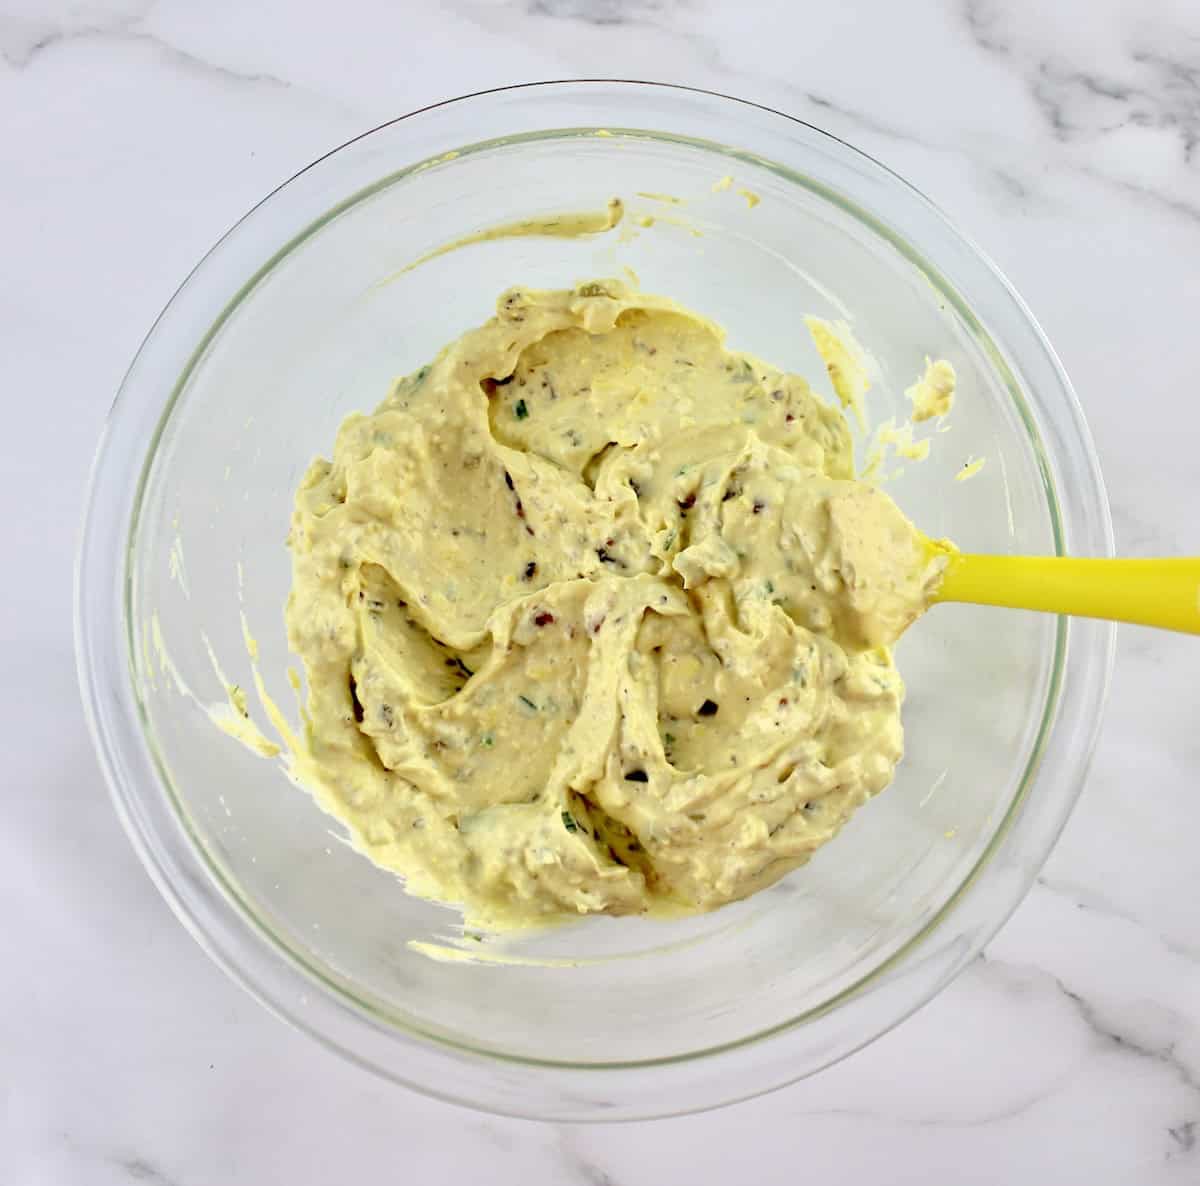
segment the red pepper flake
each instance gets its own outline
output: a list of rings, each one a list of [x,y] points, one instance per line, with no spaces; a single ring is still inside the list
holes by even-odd
[[[696,492],[692,491],[682,499],[676,501],[681,512],[685,513],[694,506],[696,499]]]
[[[540,628],[555,622],[555,618],[552,613],[543,611],[535,616],[534,620],[534,624]]]
[[[522,500],[515,490],[515,485],[509,472],[505,469],[504,474],[504,478],[507,488],[515,494],[515,512],[518,518],[525,519],[525,512]]]

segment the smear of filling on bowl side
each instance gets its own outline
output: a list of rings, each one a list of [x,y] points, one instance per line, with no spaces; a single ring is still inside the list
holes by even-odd
[[[400,380],[373,414],[352,416],[341,426],[331,460],[315,461],[298,491],[289,541],[295,571],[286,613],[290,644],[305,664],[309,702],[294,769],[373,861],[404,876],[410,893],[461,905],[470,924],[496,928],[542,924],[568,915],[703,912],[763,889],[803,863],[869,798],[887,786],[902,755],[902,684],[888,646],[926,605],[943,563],[885,493],[854,475],[850,432],[842,410],[815,396],[804,379],[725,348],[719,327],[669,301],[607,279],[564,291],[508,290],[491,321],[446,347],[433,363]],[[841,400],[854,406],[863,386],[845,342],[825,323],[809,323]],[[953,371],[940,361],[921,406],[941,415],[952,399]]]

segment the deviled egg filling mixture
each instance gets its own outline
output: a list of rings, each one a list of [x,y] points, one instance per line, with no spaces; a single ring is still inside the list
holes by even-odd
[[[707,911],[773,884],[831,839],[858,806],[887,786],[903,753],[902,682],[887,647],[926,606],[944,564],[885,493],[856,477],[844,413],[813,394],[805,380],[725,348],[719,327],[671,302],[606,279],[565,291],[508,290],[492,319],[445,348],[431,364],[400,380],[373,414],[351,416],[340,428],[331,459],[313,462],[298,492],[289,540],[295,574],[286,614],[291,647],[303,658],[308,687],[302,777],[373,861],[402,875],[410,893],[461,905],[471,925],[518,928],[578,915]],[[937,362],[919,406],[938,409],[952,397],[953,370]],[[813,331],[840,395],[848,380],[842,346],[828,326],[828,339]],[[842,396],[857,408],[857,384]]]

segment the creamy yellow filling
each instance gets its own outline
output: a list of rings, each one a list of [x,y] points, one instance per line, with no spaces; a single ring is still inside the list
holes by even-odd
[[[432,364],[401,380],[373,414],[352,416],[341,426],[331,459],[314,462],[298,491],[290,538],[295,577],[286,612],[290,643],[305,665],[309,702],[299,770],[372,860],[403,875],[411,893],[460,904],[474,925],[519,927],[577,914],[706,911],[765,887],[807,860],[865,800],[886,787],[902,754],[901,681],[887,647],[924,607],[940,562],[886,494],[855,477],[846,418],[813,394],[805,380],[726,348],[719,328],[669,301],[606,279],[555,292],[512,289],[499,299],[496,317],[445,348]],[[859,409],[867,380],[854,351],[826,323],[810,323],[843,405]]]

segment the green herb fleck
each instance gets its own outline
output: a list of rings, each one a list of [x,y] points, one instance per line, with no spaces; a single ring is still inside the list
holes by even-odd
[[[664,741],[666,746],[673,746],[675,743],[675,736],[669,732],[664,735]]]
[[[530,710],[536,712],[537,710],[537,704],[523,694],[518,694],[518,700]]]
[[[524,399],[519,399],[514,406],[514,414],[518,420],[523,420],[527,418],[529,414],[528,408]]]
[[[480,744],[483,748],[488,749],[493,748],[495,742],[493,734],[489,733],[484,733],[480,739]]]
[[[563,810],[561,814],[562,823],[567,832],[572,833],[576,833],[579,829],[579,825],[570,812]]]
[[[765,584],[765,589],[767,594],[770,595],[774,594],[775,590],[775,586],[771,580],[767,580]]]

